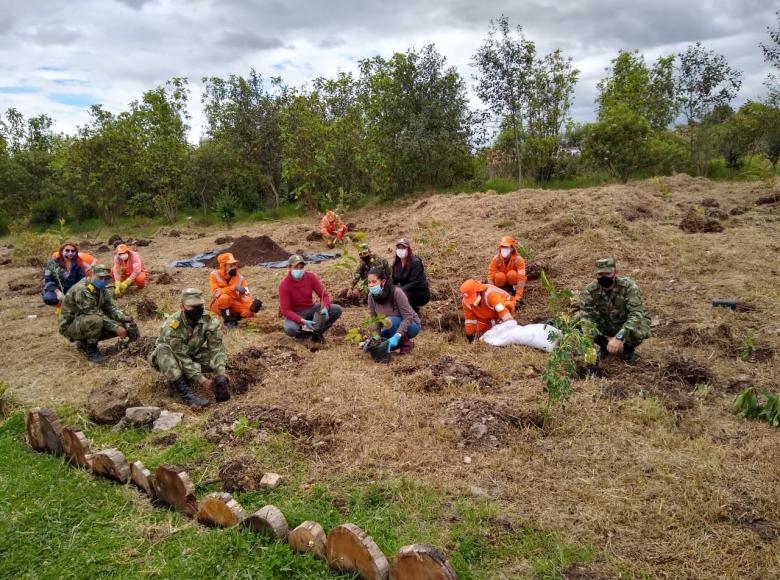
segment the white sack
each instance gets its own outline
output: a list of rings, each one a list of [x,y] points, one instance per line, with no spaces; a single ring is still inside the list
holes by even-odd
[[[523,345],[528,346],[549,352],[553,350],[558,339],[552,341],[548,338],[551,332],[558,336],[559,331],[550,325],[540,324],[519,325],[514,319],[507,322],[497,325],[482,335],[481,340],[493,346]]]

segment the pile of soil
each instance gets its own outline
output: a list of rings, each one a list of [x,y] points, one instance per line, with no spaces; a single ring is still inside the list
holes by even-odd
[[[317,231],[313,231],[306,235],[306,241],[319,241],[323,240],[323,236],[321,232]]]
[[[243,455],[225,461],[220,465],[218,473],[219,478],[222,482],[224,491],[231,492],[239,492],[250,491],[259,489],[260,482],[264,473],[254,456],[250,455]]]
[[[747,213],[748,209],[743,207],[734,207],[729,211],[729,215],[734,216],[742,215],[746,213]]]
[[[685,356],[680,356],[672,358],[662,369],[662,378],[676,380],[693,387],[699,384],[709,383],[712,377],[707,367]]]
[[[519,431],[526,429],[543,427],[543,418],[537,410],[517,411],[496,402],[484,399],[458,399],[452,401],[446,406],[444,424],[455,428],[459,433],[459,440],[458,447],[479,448],[501,448],[511,443],[517,436]]]
[[[141,320],[148,320],[157,319],[159,312],[157,304],[151,298],[143,298],[137,302],[135,306],[136,312],[136,316]]]
[[[242,236],[234,240],[233,244],[224,251],[227,253],[232,253],[236,259],[244,266],[253,266],[265,262],[287,260],[291,254],[286,250],[282,248],[269,237],[265,236],[252,237],[248,236]],[[205,263],[206,267],[211,268],[218,268],[217,256]]]
[[[706,198],[704,198],[700,201],[700,205],[707,208],[719,208],[720,206],[719,202],[714,198],[710,197]]]
[[[38,294],[41,290],[41,285],[39,280],[8,280],[8,286],[9,290],[15,293],[23,295],[33,295]]]
[[[763,205],[772,204],[780,202],[780,194],[772,194],[774,195],[765,196],[760,198],[756,200],[755,205]]]
[[[364,307],[366,304],[366,296],[364,292],[359,296],[355,297],[351,296],[347,296],[349,289],[345,288],[338,292],[335,296],[335,302],[344,308],[349,307]]]
[[[111,362],[115,364],[121,364],[130,366],[147,365],[146,358],[154,348],[157,337],[147,336],[143,336],[133,342],[119,341],[104,350],[104,354],[108,356],[117,356]]]
[[[631,222],[642,219],[648,219],[653,217],[651,212],[645,207],[640,206],[633,208],[624,208],[620,207],[616,209],[616,212],[620,214],[625,220]]]
[[[236,355],[229,358],[227,366],[227,372],[231,381],[231,390],[236,394],[246,393],[251,387],[261,382],[266,371],[270,369],[279,370],[289,370],[299,367],[302,363],[302,359],[293,349],[283,346],[272,346],[268,347],[249,347],[243,350]]]
[[[423,390],[430,392],[439,392],[451,385],[459,386],[473,384],[482,389],[489,389],[495,387],[495,380],[491,373],[483,370],[470,363],[456,360],[449,356],[444,356],[431,367],[432,378],[424,383]]]
[[[256,405],[225,409],[218,409],[209,417],[204,429],[204,435],[209,441],[214,442],[226,441],[231,442],[236,440],[233,430],[234,422],[243,416],[251,423],[257,423],[256,435],[264,435],[283,432],[297,438],[303,438],[311,442],[318,436],[330,434],[336,430],[340,421],[329,420],[315,415],[300,413],[295,413],[283,408],[275,406]],[[242,437],[241,442],[246,443],[246,437]]]
[[[707,217],[697,211],[695,208],[691,207],[678,226],[687,233],[702,233],[723,232],[723,226],[715,219]]]
[[[222,245],[230,243],[233,243],[235,239],[233,236],[222,236],[224,237],[219,237],[214,240],[214,243],[218,245]]]
[[[526,271],[527,277],[529,281],[540,279],[543,270],[548,277],[556,273],[556,270],[553,264],[548,261],[540,260],[528,263],[527,262]]]
[[[724,220],[728,219],[728,214],[724,211],[718,208],[707,208],[705,211],[705,215],[709,218],[720,220]]]
[[[155,284],[162,285],[169,285],[177,283],[174,278],[170,273],[166,272],[161,272],[154,280]]]

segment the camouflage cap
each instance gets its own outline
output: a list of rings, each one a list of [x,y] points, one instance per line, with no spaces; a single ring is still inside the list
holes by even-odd
[[[294,266],[301,263],[305,264],[305,260],[302,256],[298,254],[294,254],[289,257],[288,262],[288,266]]]
[[[200,289],[191,287],[189,288],[185,288],[182,292],[182,304],[186,306],[197,306],[205,304],[203,293]]]
[[[372,252],[371,251],[369,247],[367,243],[361,243],[359,247],[359,255],[361,256],[368,255]]]
[[[615,273],[616,269],[615,262],[614,258],[603,258],[596,261],[596,274],[610,274]]]
[[[410,247],[410,244],[408,240],[404,238],[397,239],[396,246],[399,246]]]
[[[111,269],[107,266],[103,264],[94,264],[91,269],[93,275],[97,277],[102,277],[111,276]]]

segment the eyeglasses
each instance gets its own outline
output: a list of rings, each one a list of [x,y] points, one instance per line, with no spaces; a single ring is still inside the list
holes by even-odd
[[[66,249],[62,251],[64,255],[74,255],[78,252],[76,250],[70,249]]]

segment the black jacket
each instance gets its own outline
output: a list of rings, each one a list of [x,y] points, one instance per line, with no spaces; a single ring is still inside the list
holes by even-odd
[[[393,283],[401,287],[407,295],[414,294],[429,294],[429,288],[422,260],[416,256],[412,256],[410,263],[406,268],[401,268],[401,260],[398,258],[394,261],[392,275]]]

